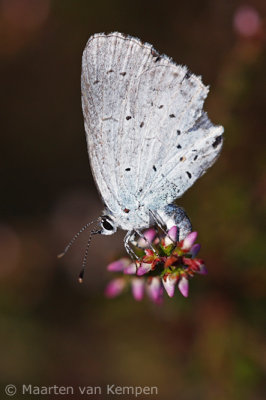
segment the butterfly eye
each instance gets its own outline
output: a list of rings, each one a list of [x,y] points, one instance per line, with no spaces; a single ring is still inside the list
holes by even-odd
[[[112,220],[107,216],[103,216],[101,220],[101,225],[103,229],[102,234],[111,234],[115,232],[116,230],[116,226],[114,225]]]
[[[113,226],[105,219],[102,221],[102,225],[104,229],[109,230],[113,230]]]

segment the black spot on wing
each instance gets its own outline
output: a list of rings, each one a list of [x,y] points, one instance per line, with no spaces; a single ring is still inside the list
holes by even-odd
[[[144,122],[142,121],[140,124],[140,128],[142,128],[144,126]]]
[[[194,162],[198,157],[198,156],[197,154],[194,158]]]
[[[182,147],[179,143],[176,147],[179,149],[183,148]]]
[[[130,168],[126,168],[125,171],[130,171],[132,169]]]
[[[133,117],[130,116],[126,116],[126,120],[129,120]]]
[[[126,72],[120,72],[121,77],[122,76],[125,76],[126,74]]]
[[[169,117],[171,118],[175,118],[176,117],[175,114],[170,114]]]
[[[154,58],[154,62],[158,62],[161,58],[160,54],[154,49],[152,47],[151,52],[151,53]]]
[[[153,165],[153,169],[156,173],[157,169],[155,166],[155,165]]]
[[[214,143],[213,141],[212,147],[215,148],[220,144],[221,144],[222,140],[222,135],[216,137]]]
[[[186,171],[187,174],[190,179],[192,176],[190,172],[188,171]]]
[[[177,135],[180,135],[181,133],[181,131],[179,130],[177,130]]]
[[[165,106],[163,105],[161,105],[157,108],[161,109]]]

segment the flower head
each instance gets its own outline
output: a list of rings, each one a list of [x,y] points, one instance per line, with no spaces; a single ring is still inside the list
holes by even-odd
[[[196,273],[203,274],[207,273],[203,260],[196,257],[200,249],[200,245],[195,243],[197,236],[197,232],[191,232],[182,240],[178,242],[178,226],[173,226],[166,234],[160,235],[152,228],[144,232],[143,237],[138,240],[136,250],[140,255],[138,259],[134,262],[128,258],[122,258],[108,265],[107,270],[113,272],[120,273],[120,276],[114,279],[108,284],[105,292],[107,297],[114,297],[120,294],[127,288],[131,286],[132,293],[135,300],[139,301],[143,299],[145,291],[150,299],[157,304],[161,303],[163,299],[163,287],[170,298],[174,296],[176,286],[184,297],[188,297],[189,289],[189,281]]]

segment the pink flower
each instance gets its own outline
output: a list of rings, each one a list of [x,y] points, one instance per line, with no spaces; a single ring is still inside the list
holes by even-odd
[[[260,31],[261,29],[262,23],[261,18],[257,10],[253,7],[248,5],[243,5],[245,6],[240,6],[235,12],[233,24],[235,29],[238,34],[242,36],[247,38],[256,36]]]
[[[124,274],[131,275],[136,274],[137,270],[136,265],[135,263],[131,263],[131,264],[124,268]]]
[[[178,230],[177,226],[172,226],[168,232],[167,236],[165,238],[165,246],[171,245],[172,244],[176,242],[178,237]]]
[[[189,283],[187,278],[183,277],[179,280],[178,287],[181,293],[184,297],[188,297],[189,287]]]
[[[147,230],[143,233],[144,238],[140,238],[138,241],[138,246],[139,246],[143,248],[150,246],[148,244],[153,242],[155,238],[157,233],[155,229],[151,228]]]
[[[178,280],[178,277],[175,275],[167,274],[169,275],[164,276],[162,280],[163,285],[169,297],[173,297],[174,296],[175,288],[176,284]]]
[[[181,248],[183,251],[186,250],[190,250],[190,249],[194,243],[197,237],[197,232],[194,231],[187,235],[187,236],[181,243]]]
[[[123,290],[125,287],[126,283],[123,277],[119,278],[117,278],[110,281],[107,286],[105,290],[105,293],[106,297],[111,298],[118,296]]]
[[[204,275],[206,275],[208,272],[206,266],[204,264],[200,264],[199,267],[199,269],[198,273]]]
[[[152,264],[150,263],[143,263],[145,262],[141,263],[141,264],[137,270],[137,276],[142,276],[150,271],[151,271],[152,267]]]
[[[192,245],[192,246],[190,250],[190,252],[192,256],[192,258],[195,258],[199,251],[200,251],[201,245],[199,244],[196,244]]]
[[[116,272],[120,272],[124,271],[125,268],[129,266],[130,262],[131,261],[127,258],[122,258],[118,260],[111,263],[107,266],[107,270],[110,271]]]
[[[139,301],[143,299],[145,287],[145,282],[143,279],[139,278],[133,278],[131,282],[132,288],[132,293],[135,300]]]
[[[128,258],[122,258],[108,265],[107,270],[122,274],[122,276],[113,280],[107,285],[105,293],[107,297],[114,297],[120,294],[124,289],[130,285],[134,299],[138,301],[142,300],[144,295],[145,289],[150,299],[157,304],[161,303],[163,299],[163,287],[169,296],[173,298],[176,286],[184,297],[188,297],[189,289],[189,281],[196,273],[204,275],[207,271],[203,261],[196,257],[200,249],[200,245],[195,243],[197,236],[197,232],[191,232],[184,239],[179,242],[176,241],[178,237],[178,228],[174,225],[163,237],[158,235],[153,228],[144,232],[147,243],[143,238],[139,239],[137,249],[138,253],[142,254],[137,261],[133,262]],[[146,243],[143,249],[139,249],[139,243],[142,239]]]
[[[136,272],[136,264],[131,261],[130,259],[126,258],[123,258],[111,263],[107,266],[107,270],[109,271],[116,272],[122,272],[125,274],[135,274]]]
[[[163,297],[163,290],[160,278],[158,277],[152,277],[148,280],[147,291],[148,295],[153,302],[157,304],[161,304]]]

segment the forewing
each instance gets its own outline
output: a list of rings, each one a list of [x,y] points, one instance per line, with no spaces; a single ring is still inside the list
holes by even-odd
[[[94,177],[104,201],[110,210],[115,213],[120,211],[129,200],[132,204],[135,199],[127,199],[122,189],[124,181],[129,177],[125,173],[125,167],[138,146],[139,130],[132,126],[132,122],[126,112],[129,94],[140,75],[152,65],[157,56],[152,55],[152,45],[143,44],[137,39],[126,37],[119,33],[113,33],[109,35],[97,34],[90,38],[83,53],[81,82],[82,92],[82,102],[86,135],[91,166]],[[129,147],[131,151],[128,153]]]

